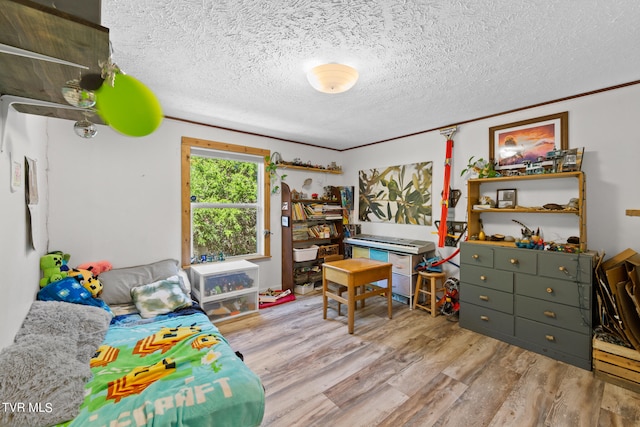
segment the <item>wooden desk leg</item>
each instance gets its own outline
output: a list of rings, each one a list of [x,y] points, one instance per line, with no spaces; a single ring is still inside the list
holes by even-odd
[[[322,291],[323,299],[323,319],[327,319],[327,310],[328,302],[327,297],[328,283],[326,277],[326,271],[323,267]]]
[[[354,331],[354,327],[355,307],[356,303],[355,298],[355,287],[353,284],[349,284],[348,287],[348,333],[353,335]]]
[[[387,292],[388,314],[388,318],[392,320],[392,291],[391,293],[392,287],[392,272],[390,267],[389,270],[387,281],[387,288],[388,292]]]

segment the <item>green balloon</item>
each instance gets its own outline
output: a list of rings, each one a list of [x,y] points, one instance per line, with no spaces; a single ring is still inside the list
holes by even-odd
[[[152,91],[140,81],[131,76],[124,74],[116,74],[113,87],[107,79],[96,92],[96,105],[99,116],[111,127],[121,133],[128,136],[146,136],[155,131],[162,121],[162,109],[158,100]]]

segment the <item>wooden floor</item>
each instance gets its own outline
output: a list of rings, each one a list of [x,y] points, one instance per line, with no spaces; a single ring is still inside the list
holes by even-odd
[[[333,426],[337,427],[406,426],[640,426],[640,395],[594,378],[593,373],[463,329],[443,316],[432,318],[422,310],[409,310],[408,306],[394,301],[394,318],[387,319],[385,299],[381,297],[368,298],[365,308],[356,310],[355,334],[347,334],[346,306],[339,317],[331,301],[327,320],[322,320],[322,301],[320,293],[299,297],[296,301],[261,310],[260,314],[217,325],[234,349],[243,353],[248,366],[261,377],[266,390],[266,406],[263,426]]]

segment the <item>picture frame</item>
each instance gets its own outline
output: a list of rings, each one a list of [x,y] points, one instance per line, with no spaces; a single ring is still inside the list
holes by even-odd
[[[502,209],[503,208],[514,208],[517,204],[517,189],[498,189],[497,191],[496,204],[496,208]]]
[[[584,151],[584,147],[578,148],[569,149],[563,152],[563,155],[559,162],[558,168],[558,172],[569,172],[580,171],[581,169],[582,160]]]
[[[543,158],[543,166],[553,165],[553,160],[544,160],[547,153],[557,149],[568,150],[568,112],[559,113],[501,125],[489,128],[489,160],[495,164],[495,170],[517,169],[525,167],[525,162],[538,162]]]

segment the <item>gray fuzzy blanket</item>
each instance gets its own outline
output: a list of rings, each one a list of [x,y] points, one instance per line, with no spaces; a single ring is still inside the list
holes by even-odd
[[[0,426],[47,426],[63,422],[76,416],[80,405],[84,399],[84,385],[91,377],[89,361],[102,342],[107,331],[111,317],[104,309],[90,306],[53,301],[34,301],[15,339],[14,344],[0,351],[0,402],[4,403],[0,410]]]

